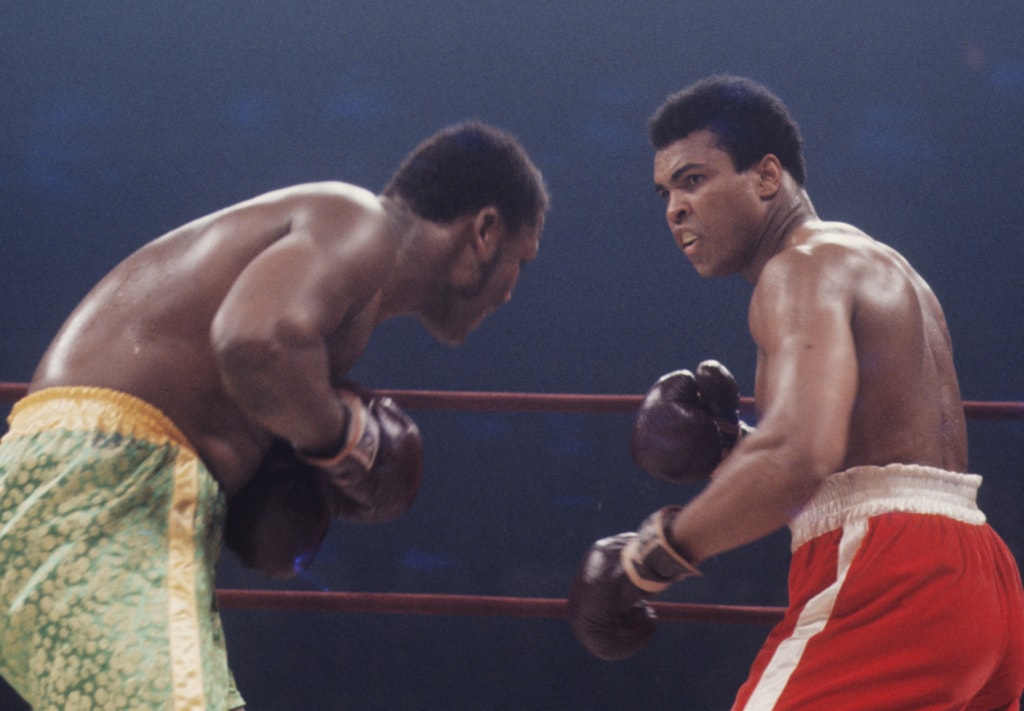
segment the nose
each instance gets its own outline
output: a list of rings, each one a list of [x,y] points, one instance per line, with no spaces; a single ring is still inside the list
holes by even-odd
[[[671,194],[667,202],[666,209],[667,220],[670,225],[676,225],[681,223],[686,216],[688,211],[688,207],[684,200],[679,197],[675,194]]]

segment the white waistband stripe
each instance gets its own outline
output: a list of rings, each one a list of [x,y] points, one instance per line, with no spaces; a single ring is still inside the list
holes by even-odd
[[[986,520],[984,513],[977,508],[976,497],[982,479],[979,475],[958,473],[917,465],[894,464],[883,467],[856,467],[830,476],[807,505],[789,524],[792,534],[792,550],[796,551],[802,544],[825,533],[842,528],[851,523],[886,513],[901,512],[941,515],[973,525],[982,525]]]

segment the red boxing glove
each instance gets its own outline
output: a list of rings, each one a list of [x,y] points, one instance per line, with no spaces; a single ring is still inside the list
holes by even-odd
[[[680,507],[672,506],[659,510],[646,519],[637,532],[623,533],[597,541],[584,558],[576,575],[568,598],[569,618],[574,634],[587,650],[599,658],[611,661],[633,656],[649,642],[654,633],[656,616],[647,599],[660,592],[674,582],[701,573],[668,544],[666,532]]]
[[[228,501],[224,540],[228,548],[237,554],[243,565],[275,578],[292,577],[311,563],[327,534],[331,518],[328,494],[329,485],[323,473],[299,459],[291,445],[282,440],[275,440],[253,478]]]
[[[332,485],[329,489],[332,511],[336,517],[359,522],[391,521],[409,509],[417,494],[422,476],[423,460],[422,438],[418,426],[388,397],[377,397],[364,390],[355,391],[345,388],[338,392],[349,414],[346,442],[339,453],[328,458],[304,457],[305,461],[323,471]]]

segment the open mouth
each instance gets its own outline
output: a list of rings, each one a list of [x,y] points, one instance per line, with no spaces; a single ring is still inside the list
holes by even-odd
[[[676,240],[679,247],[684,252],[698,240],[698,235],[688,231],[679,235]]]

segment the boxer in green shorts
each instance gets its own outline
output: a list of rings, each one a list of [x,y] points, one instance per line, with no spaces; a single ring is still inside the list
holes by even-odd
[[[333,516],[363,521],[388,519],[403,513],[416,497],[422,465],[422,444],[416,426],[388,398],[379,398],[345,380],[377,325],[393,317],[415,316],[443,343],[458,344],[493,310],[508,300],[523,265],[536,255],[548,200],[542,177],[513,136],[484,124],[469,122],[442,130],[413,150],[380,195],[340,181],[298,185],[261,195],[189,222],[138,249],[101,280],[70,315],[38,364],[26,398],[15,406],[0,451],[0,674],[37,709],[233,709],[243,703],[232,682],[214,598],[214,571],[222,539],[248,565],[271,575],[289,576],[312,559]]]
[[[8,613],[0,619],[0,672],[35,709],[236,708],[243,705],[228,668],[219,616],[215,607],[213,570],[219,553],[226,505],[223,492],[177,427],[155,408],[129,395],[99,388],[66,387],[42,390],[17,403],[10,419],[11,428],[0,444],[0,483],[5,499],[0,518],[0,603]]]

